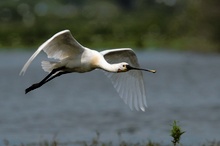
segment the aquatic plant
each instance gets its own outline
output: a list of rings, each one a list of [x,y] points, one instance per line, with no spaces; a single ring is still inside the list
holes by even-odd
[[[170,132],[171,132],[170,135],[173,139],[171,142],[172,142],[174,146],[175,146],[180,143],[180,139],[182,134],[186,132],[184,131],[182,131],[180,126],[178,124],[177,126],[177,121],[174,120],[172,126],[172,128]]]

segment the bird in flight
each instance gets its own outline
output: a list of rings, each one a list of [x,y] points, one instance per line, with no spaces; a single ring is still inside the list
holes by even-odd
[[[100,52],[88,48],[83,46],[74,38],[69,30],[64,30],[57,33],[41,45],[25,64],[21,70],[20,75],[24,75],[27,69],[36,56],[43,50],[47,54],[48,58],[54,59],[57,61],[42,61],[42,67],[45,72],[49,72],[49,74],[39,82],[32,85],[25,90],[25,94],[31,91],[40,87],[55,78],[64,74],[72,73],[74,72],[83,73],[91,71],[95,69],[102,69],[111,80],[115,88],[119,94],[126,104],[128,104],[131,109],[135,108],[136,110],[140,110],[144,111],[147,106],[143,76],[141,71],[146,71],[154,73],[157,71],[149,69],[143,69],[139,67],[138,60],[133,50],[129,48],[121,48],[117,49],[105,50]]]

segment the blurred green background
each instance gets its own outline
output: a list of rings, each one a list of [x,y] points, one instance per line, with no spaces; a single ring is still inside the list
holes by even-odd
[[[220,7],[220,0],[131,0],[47,0],[0,0],[0,49],[20,49],[37,47],[57,32],[65,29],[69,29],[77,40],[82,44],[90,48],[102,48],[129,47],[140,49],[148,49],[185,50],[207,52],[220,52]]]

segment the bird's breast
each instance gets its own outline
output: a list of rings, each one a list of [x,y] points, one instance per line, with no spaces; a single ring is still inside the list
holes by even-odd
[[[65,65],[67,69],[68,70],[72,72],[80,72],[80,73],[84,72],[88,72],[93,70],[97,68],[99,68],[99,66],[100,58],[102,57],[98,52],[90,50],[91,51],[86,51],[84,52],[80,55],[76,57],[72,58],[70,58],[66,61],[64,61],[68,64]]]
[[[71,72],[80,72],[78,73],[88,72],[93,70],[96,69],[87,63],[83,62],[77,62],[79,63],[74,62],[76,63],[70,63],[66,65],[66,69]]]
[[[84,53],[83,54],[81,58],[81,63],[87,66],[92,67],[97,67],[97,66],[99,63],[101,56],[101,54],[99,52],[92,50],[88,51],[87,51]]]

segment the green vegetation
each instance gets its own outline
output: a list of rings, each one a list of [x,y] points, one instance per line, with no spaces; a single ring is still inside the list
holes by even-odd
[[[210,51],[220,51],[220,44],[219,40],[220,32],[219,28],[220,24],[219,18],[220,14],[220,10],[218,7],[220,0],[207,1],[203,0],[194,1],[188,0],[181,1],[173,0],[141,0],[137,1],[129,0],[115,0],[109,1],[95,0],[91,1],[87,0],[56,0],[52,1],[48,0],[42,1],[16,0],[0,1],[0,48],[30,48],[37,47],[47,39],[57,32],[64,29],[70,29],[74,36],[83,44],[90,47],[95,48],[131,47],[138,48],[153,48],[151,49],[165,48],[179,50]]]
[[[9,144],[11,143],[7,140],[5,140],[3,141],[5,146],[114,146],[116,145],[112,143],[114,142],[104,142],[98,139],[94,138],[93,140],[89,142],[87,141],[69,142],[60,142],[56,140],[48,141],[44,141],[33,143],[23,143],[15,145]],[[138,143],[134,143],[122,141],[116,146],[171,146],[171,144],[166,145],[160,142],[158,143],[149,141],[144,143],[145,142]],[[213,142],[208,142],[205,144],[201,144],[201,146],[220,146],[220,142],[212,141]],[[180,145],[183,146],[185,145]]]
[[[181,135],[185,133],[185,132],[182,131],[180,127],[181,126],[178,126],[176,121],[174,121],[172,126],[171,133],[172,134],[170,134],[173,139],[172,142],[174,146],[178,146],[176,145],[180,143],[180,141]]]
[[[67,142],[60,142],[54,139],[50,141],[44,141],[36,143],[29,143],[25,144],[23,143],[16,145],[13,144],[13,146],[114,146],[116,145],[112,142],[104,142],[100,140],[100,134],[97,130],[96,132],[96,137],[94,138],[90,141],[85,141]],[[143,142],[137,143],[127,142],[123,140],[122,140],[120,131],[118,133],[119,141],[118,146],[170,146],[170,144],[166,145],[161,142],[153,142],[149,140],[148,142]],[[178,126],[176,121],[174,121],[172,125],[170,136],[174,139],[171,141],[173,145],[174,146],[180,145],[182,146],[184,145],[180,144],[180,139],[183,133],[186,133],[182,131],[179,125]],[[211,141],[213,142],[208,142],[207,144],[203,144],[200,146],[220,146],[220,142],[216,141]],[[3,142],[5,146],[12,146],[8,140],[4,139]]]

